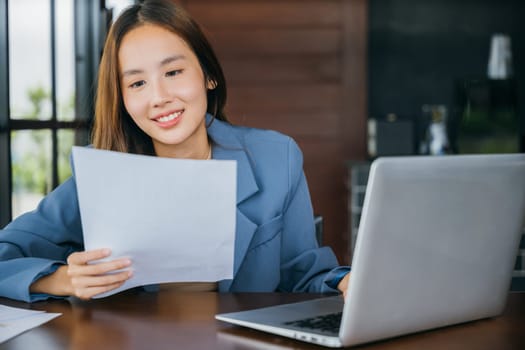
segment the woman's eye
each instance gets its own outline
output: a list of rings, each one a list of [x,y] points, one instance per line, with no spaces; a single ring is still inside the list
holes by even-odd
[[[140,80],[140,81],[135,82],[131,84],[130,85],[131,88],[137,88],[142,86],[146,83],[145,82],[144,80]]]
[[[166,73],[166,76],[170,77],[173,76],[180,75],[178,74],[182,73],[182,71],[181,69],[177,70],[173,70]]]

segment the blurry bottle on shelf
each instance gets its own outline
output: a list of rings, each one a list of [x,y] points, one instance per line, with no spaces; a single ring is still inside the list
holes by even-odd
[[[447,108],[443,105],[423,105],[422,109],[423,115],[423,119],[428,125],[425,135],[420,144],[419,154],[442,155],[450,153],[450,149],[447,124]]]
[[[491,39],[490,53],[489,58],[487,73],[488,78],[496,80],[511,78],[513,74],[512,61],[511,40],[507,35],[501,34],[494,34]]]

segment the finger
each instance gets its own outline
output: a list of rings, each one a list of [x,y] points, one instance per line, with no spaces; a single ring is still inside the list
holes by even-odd
[[[86,300],[90,299],[95,296],[112,290],[117,288],[121,286],[124,282],[123,280],[122,282],[120,282],[108,285],[88,288],[81,289],[75,292],[75,296],[81,299]]]
[[[72,277],[77,276],[90,276],[101,275],[120,270],[128,267],[131,265],[131,261],[128,257],[100,263],[83,265],[69,265],[68,270],[68,275]]]
[[[118,283],[122,283],[129,279],[133,274],[131,270],[117,273],[97,276],[81,276],[73,277],[71,281],[73,285],[76,290],[82,289],[86,289],[94,287],[101,287]]]
[[[81,265],[86,264],[90,261],[102,259],[108,257],[111,253],[110,249],[103,248],[101,249],[92,250],[88,251],[78,252],[73,253],[68,257],[67,262],[70,265],[74,264],[75,265]]]

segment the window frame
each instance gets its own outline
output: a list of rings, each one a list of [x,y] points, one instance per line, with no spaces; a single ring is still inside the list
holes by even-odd
[[[11,195],[12,191],[11,178],[11,160],[10,119],[9,96],[9,73],[8,16],[8,0],[0,0],[0,226],[2,227],[10,221],[12,213]]]
[[[12,220],[12,179],[11,132],[22,130],[51,130],[52,152],[51,156],[52,176],[52,188],[56,188],[59,184],[58,173],[58,144],[57,135],[59,130],[73,130],[75,134],[75,144],[83,144],[87,143],[94,112],[93,104],[95,93],[94,89],[100,56],[107,29],[107,12],[104,0],[74,0],[74,34],[75,66],[75,119],[71,121],[58,121],[57,116],[56,85],[56,68],[55,6],[56,0],[50,0],[51,66],[51,120],[41,120],[11,119],[9,83],[9,23],[8,12],[9,0],[0,0],[0,230]]]

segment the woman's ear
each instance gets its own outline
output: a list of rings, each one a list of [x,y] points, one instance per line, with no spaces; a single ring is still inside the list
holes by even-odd
[[[217,83],[215,80],[211,79],[207,79],[207,83],[206,86],[208,90],[212,90],[216,88],[218,84]]]

